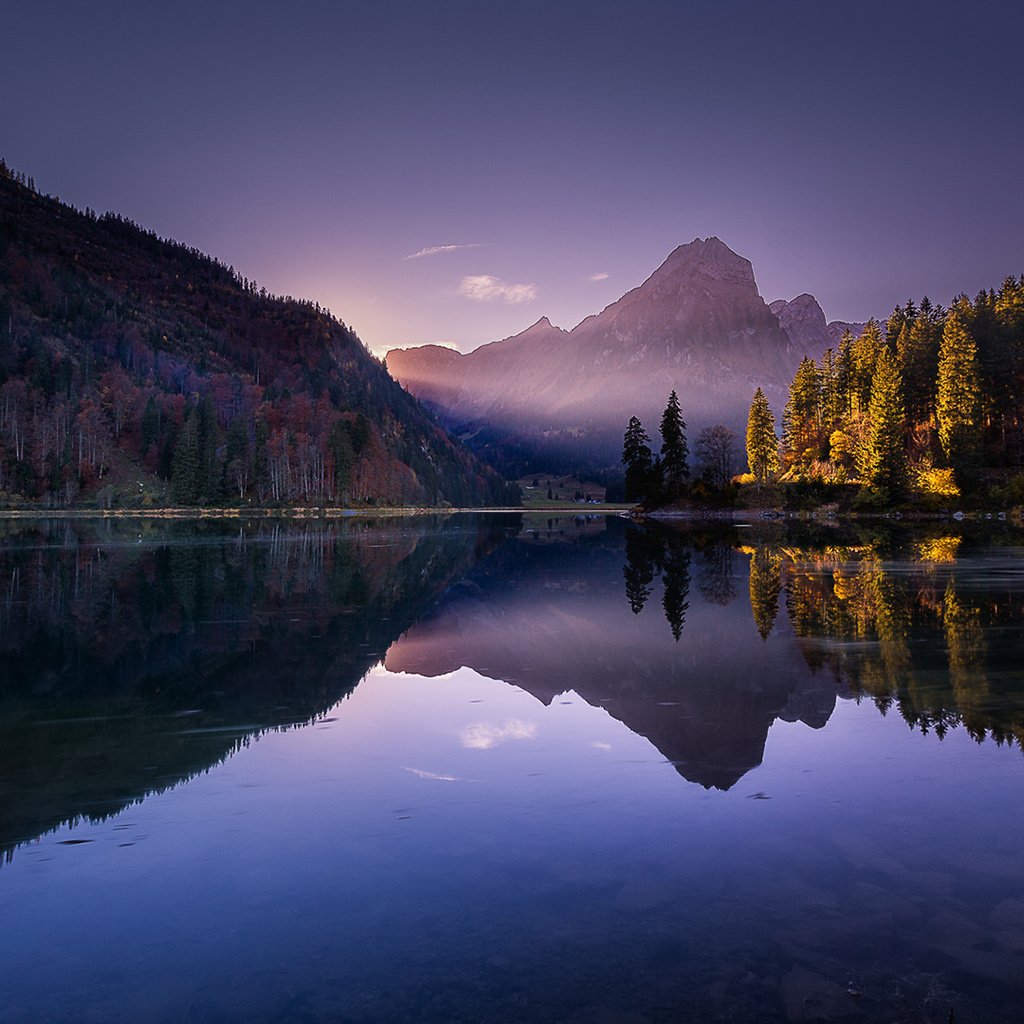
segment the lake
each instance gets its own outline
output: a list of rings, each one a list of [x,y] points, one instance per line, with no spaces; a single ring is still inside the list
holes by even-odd
[[[0,968],[0,1021],[27,1022],[570,1022],[574,1024],[827,1021],[1019,1021],[1024,960],[1024,546],[1003,524],[853,527],[788,524],[645,526],[614,517],[458,515],[374,521],[282,522],[39,521],[0,524],[0,908],[6,947]]]

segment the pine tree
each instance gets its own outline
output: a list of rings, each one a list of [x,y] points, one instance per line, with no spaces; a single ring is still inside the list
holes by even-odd
[[[767,400],[762,390],[758,387],[753,398],[748,417],[746,440],[747,457],[750,470],[759,484],[766,483],[768,479],[778,468],[778,444],[775,432],[775,421]]]
[[[663,497],[667,500],[675,500],[682,495],[689,477],[688,454],[688,447],[685,434],[686,425],[682,418],[677,394],[674,389],[670,395],[662,417],[660,431],[662,439],[661,452],[661,478],[663,482]]]
[[[774,625],[778,612],[778,604],[781,587],[781,556],[764,545],[757,547],[751,559],[749,574],[749,594],[752,613],[758,632],[762,639],[766,640]]]
[[[813,360],[806,357],[801,360],[790,388],[788,401],[783,414],[783,449],[788,466],[806,465],[821,456],[821,439],[820,435],[821,409],[820,380],[818,370]]]
[[[885,347],[879,327],[875,319],[869,320],[860,336],[853,343],[851,350],[851,400],[852,412],[860,412],[866,410],[870,402],[871,383],[880,351]]]
[[[650,438],[637,417],[631,416],[624,437],[622,461],[625,467],[625,496],[627,501],[638,501],[647,495],[650,486],[652,470],[652,452],[649,444]]]
[[[200,466],[200,449],[198,433],[198,414],[194,408],[188,415],[177,440],[171,462],[171,489],[174,500],[179,504],[190,505],[197,503],[201,493]]]
[[[939,353],[936,414],[939,440],[946,458],[961,488],[968,487],[974,482],[980,453],[981,427],[980,417],[981,411],[977,348],[968,326],[970,310],[967,300],[962,298],[954,304],[947,317]]]
[[[935,413],[935,386],[939,345],[942,328],[941,319],[936,318],[936,310],[926,297],[921,303],[921,310],[913,320],[908,320],[901,329],[896,341],[896,348],[901,376],[903,381],[906,412],[911,423],[928,422]]]
[[[891,497],[900,494],[905,487],[907,467],[904,434],[905,420],[902,393],[902,384],[896,358],[890,354],[888,348],[883,347],[879,354],[872,382],[869,410],[870,427],[866,460],[868,481],[872,486],[885,490]]]

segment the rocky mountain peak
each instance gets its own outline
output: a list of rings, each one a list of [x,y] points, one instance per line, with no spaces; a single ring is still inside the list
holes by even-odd
[[[709,280],[741,285],[756,289],[751,263],[734,252],[716,236],[705,239],[696,238],[693,242],[678,246],[651,277],[650,282],[661,281],[668,278],[682,282],[701,277]]]
[[[797,349],[813,358],[817,358],[830,342],[825,315],[820,305],[812,294],[803,293],[790,300],[777,300],[769,304],[769,308],[777,318],[780,325]]]

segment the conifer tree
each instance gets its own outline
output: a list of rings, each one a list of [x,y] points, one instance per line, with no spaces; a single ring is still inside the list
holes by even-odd
[[[907,469],[904,432],[905,422],[902,393],[902,385],[896,358],[884,346],[879,354],[872,382],[869,410],[870,430],[866,455],[867,477],[872,486],[886,490],[891,497],[899,494],[905,486]]]
[[[751,558],[749,574],[749,592],[752,614],[759,634],[762,640],[766,640],[772,629],[778,613],[778,603],[781,586],[781,556],[766,546],[760,544]]]
[[[821,403],[819,374],[814,361],[806,357],[801,360],[790,388],[789,398],[783,414],[783,449],[788,466],[806,465],[821,455],[820,425],[821,421]]]
[[[652,452],[649,445],[650,439],[637,416],[631,416],[624,437],[622,461],[625,467],[625,496],[627,501],[638,501],[647,494],[651,480],[652,466]]]
[[[778,442],[775,433],[775,420],[763,391],[758,387],[755,392],[749,412],[746,436],[746,446],[749,469],[759,484],[766,483],[770,475],[778,470]]]
[[[200,449],[198,431],[198,415],[196,410],[192,408],[184,423],[172,456],[171,467],[171,489],[174,500],[179,504],[190,505],[197,503],[201,493],[200,468]]]
[[[871,382],[879,354],[885,345],[877,321],[869,320],[860,336],[853,343],[851,350],[851,407],[854,412],[866,411],[870,402]]]
[[[664,499],[673,500],[681,496],[689,479],[688,448],[685,432],[686,425],[682,418],[677,394],[674,389],[670,395],[662,417],[660,431],[662,439],[661,452],[661,475]]]
[[[980,455],[981,425],[981,411],[977,348],[968,326],[970,309],[967,299],[962,298],[954,304],[947,317],[939,353],[936,413],[940,445],[961,488],[973,484]]]

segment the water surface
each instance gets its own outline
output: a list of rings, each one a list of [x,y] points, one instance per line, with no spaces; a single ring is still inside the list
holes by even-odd
[[[0,842],[0,910],[9,940],[0,973],[0,1019],[7,1021],[569,1021],[585,1024],[692,1021],[1016,1021],[1024,982],[1024,622],[1024,561],[1012,535],[911,534],[643,528],[615,519],[535,519],[513,516],[293,525],[21,524],[0,535]]]

